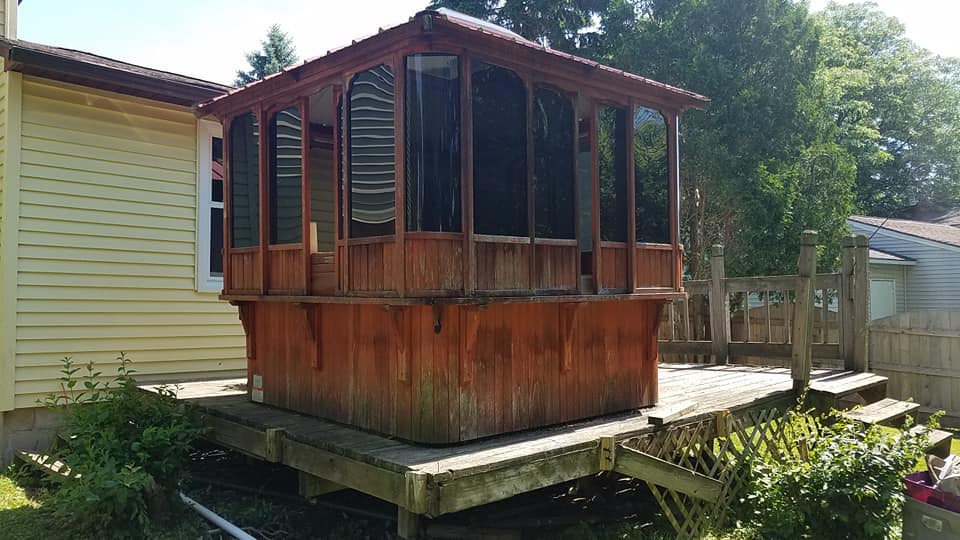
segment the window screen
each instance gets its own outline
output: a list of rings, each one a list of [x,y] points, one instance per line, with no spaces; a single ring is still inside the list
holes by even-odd
[[[627,184],[626,131],[627,112],[623,109],[602,105],[599,109],[599,128],[598,151],[600,191],[600,230],[601,240],[623,242],[627,240],[627,205],[626,188]]]
[[[536,88],[533,97],[535,215],[536,221],[535,233],[537,237],[575,239],[575,180],[574,151],[575,137],[574,110],[571,101],[560,93],[548,88]]]
[[[394,234],[396,208],[395,199],[395,121],[394,117],[395,81],[393,69],[385,64],[360,73],[351,81],[349,99],[350,108],[349,117],[350,237],[363,237]]]
[[[529,236],[527,209],[526,112],[526,91],[522,80],[513,71],[485,63],[476,63],[472,73],[473,166],[474,196],[474,231],[479,234]]]
[[[230,207],[231,247],[236,248],[259,246],[259,128],[256,117],[253,113],[247,113],[233,118],[230,127]]]
[[[460,106],[459,57],[446,55],[415,55],[406,57],[405,178],[406,229],[410,231],[461,231],[460,154]]]
[[[271,117],[270,134],[270,244],[283,244],[298,243],[302,241],[302,174],[303,170],[302,149],[303,126],[299,107],[290,107],[276,113]]]
[[[667,144],[667,128],[663,117],[658,111],[644,107],[638,107],[634,115],[634,161],[636,185],[636,236],[638,242],[663,243],[670,243],[669,222],[669,174]]]

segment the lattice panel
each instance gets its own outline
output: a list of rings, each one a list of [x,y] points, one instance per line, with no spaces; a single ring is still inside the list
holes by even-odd
[[[723,486],[717,502],[708,502],[671,490],[669,486],[648,485],[667,519],[677,532],[679,539],[697,539],[702,537],[712,528],[725,522],[731,504],[749,482],[749,470],[746,465],[750,458],[765,456],[780,458],[789,453],[806,452],[815,442],[820,427],[792,414],[792,409],[771,407],[731,413],[724,411],[717,415],[690,423],[675,426],[625,441],[626,446],[668,461],[718,480]]]

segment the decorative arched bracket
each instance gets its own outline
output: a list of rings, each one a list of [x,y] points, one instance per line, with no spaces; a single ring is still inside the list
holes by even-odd
[[[238,302],[234,304],[238,307],[238,316],[241,322],[246,338],[246,355],[248,360],[255,360],[256,343],[255,322],[255,304],[248,302]]]

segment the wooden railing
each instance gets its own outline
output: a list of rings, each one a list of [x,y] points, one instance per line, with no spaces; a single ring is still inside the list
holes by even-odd
[[[861,371],[866,371],[866,345],[867,301],[869,284],[867,239],[862,236],[845,238],[843,242],[841,272],[816,274],[816,232],[807,231],[802,234],[798,273],[794,275],[727,278],[725,274],[723,246],[714,246],[711,255],[711,279],[684,281],[687,298],[668,303],[663,311],[659,337],[661,361],[693,363],[745,363],[763,365],[791,365],[796,379],[806,380],[812,365]]]

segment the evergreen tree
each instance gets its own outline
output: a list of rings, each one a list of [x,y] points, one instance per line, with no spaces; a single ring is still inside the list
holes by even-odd
[[[261,42],[261,49],[246,53],[246,59],[251,69],[248,71],[238,70],[234,85],[242,86],[264,78],[271,74],[276,73],[298,61],[295,48],[289,36],[280,29],[279,25],[275,24],[269,28],[266,38]]]

